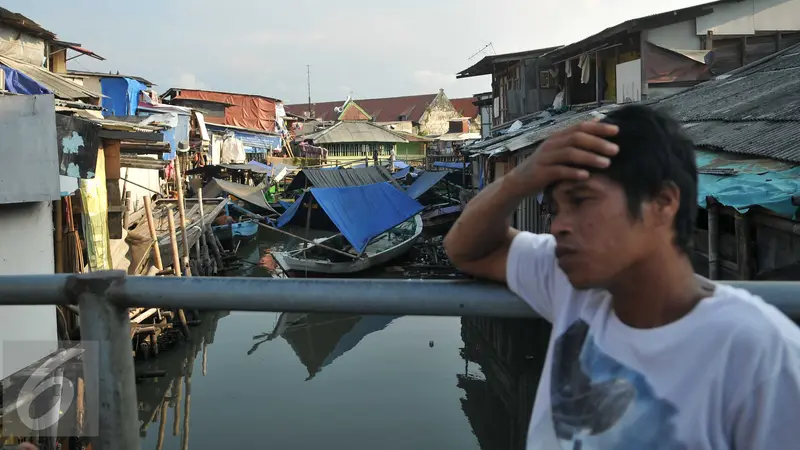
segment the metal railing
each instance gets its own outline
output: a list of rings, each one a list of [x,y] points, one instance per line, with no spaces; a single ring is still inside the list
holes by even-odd
[[[536,318],[536,314],[522,301],[501,285],[468,281],[399,280],[373,279],[318,279],[127,277],[120,270],[81,275],[46,275],[0,276],[0,305],[79,305],[82,340],[95,342],[99,352],[85,355],[83,361],[88,404],[99,405],[99,436],[91,438],[93,450],[139,450],[136,393],[128,311],[128,307],[157,307],[206,311],[218,310],[231,311],[354,313],[372,315],[475,316],[506,318]],[[800,282],[724,282],[760,296],[792,318],[800,318]]]

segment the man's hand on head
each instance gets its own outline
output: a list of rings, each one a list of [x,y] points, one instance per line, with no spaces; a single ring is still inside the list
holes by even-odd
[[[605,139],[616,135],[619,131],[617,126],[596,120],[592,120],[575,125],[552,135],[540,145],[534,154],[506,175],[506,182],[512,191],[520,196],[536,195],[548,186],[557,182],[571,180],[579,181],[589,178],[589,169],[603,169],[609,166],[611,157],[615,156],[619,150],[618,146]]]

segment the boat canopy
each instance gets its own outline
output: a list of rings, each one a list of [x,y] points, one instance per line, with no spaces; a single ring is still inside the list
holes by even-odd
[[[254,187],[215,178],[203,188],[205,198],[221,197],[223,192],[230,194],[248,203],[271,212],[275,212],[273,208],[268,204],[261,189]]]
[[[436,184],[444,178],[449,173],[446,171],[438,171],[436,172],[424,172],[407,188],[406,193],[410,198],[416,199],[431,189]]]
[[[278,227],[282,227],[291,221],[308,199],[311,195],[349,243],[359,252],[363,251],[372,239],[405,221],[422,211],[423,206],[387,182],[358,186],[321,188],[310,188],[278,219]]]

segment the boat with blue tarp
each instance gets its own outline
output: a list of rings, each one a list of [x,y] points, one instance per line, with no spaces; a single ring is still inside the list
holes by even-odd
[[[425,172],[418,176],[416,180],[405,191],[408,196],[419,201],[425,208],[422,214],[423,224],[427,235],[438,235],[446,232],[460,215],[463,208],[454,196],[452,191],[457,189],[457,186],[452,186],[446,179],[448,172],[443,171]],[[434,187],[442,185],[444,192],[437,191]]]
[[[287,275],[300,273],[343,274],[358,272],[383,264],[404,254],[412,247],[422,233],[423,225],[420,212],[424,209],[422,205],[388,182],[358,186],[319,188],[310,188],[277,221],[278,228],[291,224],[298,224],[312,216],[318,217],[315,229],[337,230],[338,233],[296,250],[276,252],[271,254]],[[309,214],[316,209],[317,214]],[[327,223],[323,223],[323,215]]]

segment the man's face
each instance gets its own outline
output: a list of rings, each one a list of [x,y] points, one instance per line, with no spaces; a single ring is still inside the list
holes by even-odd
[[[620,274],[648,254],[658,239],[653,221],[649,219],[650,209],[646,202],[642,206],[642,216],[634,219],[629,212],[627,198],[621,186],[602,175],[592,175],[587,181],[559,183],[552,191],[552,213],[551,232],[556,238],[558,263],[574,287],[579,289],[606,288],[613,284]]]

